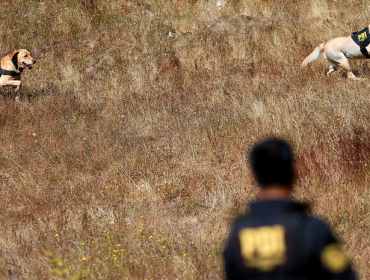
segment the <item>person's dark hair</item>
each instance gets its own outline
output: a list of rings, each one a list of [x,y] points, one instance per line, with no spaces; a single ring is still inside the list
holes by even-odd
[[[258,182],[261,187],[267,187],[270,185],[279,185],[283,187],[291,187],[294,178],[293,169],[293,154],[290,145],[286,142],[280,139],[274,138],[270,138],[256,144],[250,153],[250,162],[252,169],[256,176]]]

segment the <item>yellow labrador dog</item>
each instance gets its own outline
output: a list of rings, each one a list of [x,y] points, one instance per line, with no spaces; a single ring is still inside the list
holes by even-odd
[[[27,50],[23,49],[19,49],[9,54],[1,59],[0,72],[0,87],[15,87],[16,94],[21,88],[22,83],[21,82],[21,73],[25,68],[32,69],[36,61]]]
[[[338,69],[338,66],[345,71],[349,79],[358,80],[364,80],[357,77],[352,73],[348,59],[364,59],[369,58],[364,55],[368,55],[368,51],[370,51],[370,45],[369,45],[361,50],[361,47],[354,41],[353,36],[359,36],[354,39],[361,41],[368,40],[368,30],[364,29],[364,30],[356,34],[355,32],[352,36],[334,38],[327,42],[322,43],[318,46],[315,49],[309,56],[305,58],[301,65],[302,69],[313,63],[313,62],[319,58],[321,52],[323,51],[325,59],[330,63],[330,65],[326,72],[326,75],[329,75]]]

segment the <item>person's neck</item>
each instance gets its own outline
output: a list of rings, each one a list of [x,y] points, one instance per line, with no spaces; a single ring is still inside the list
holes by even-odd
[[[260,195],[260,199],[265,200],[283,200],[290,199],[292,194],[292,189],[278,185],[273,185],[271,186],[265,187],[261,189]]]

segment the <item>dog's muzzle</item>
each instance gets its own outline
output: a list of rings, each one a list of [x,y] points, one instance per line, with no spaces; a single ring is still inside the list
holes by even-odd
[[[34,62],[35,63],[34,61],[33,64],[27,64],[28,63],[22,62],[22,65],[29,69],[32,69],[33,67]]]

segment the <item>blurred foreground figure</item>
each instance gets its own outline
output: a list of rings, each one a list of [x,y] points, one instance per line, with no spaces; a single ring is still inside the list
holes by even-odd
[[[333,235],[328,225],[322,221],[307,214],[307,207],[303,204],[290,200],[293,189],[294,172],[293,167],[293,156],[290,146],[284,141],[277,139],[268,139],[256,145],[251,152],[250,159],[253,173],[260,187],[260,201],[252,203],[248,214],[237,219],[234,224],[224,253],[226,276],[227,280],[242,279],[265,279],[304,280],[308,279],[317,280],[325,279],[346,280],[356,279],[349,260],[342,247]]]

